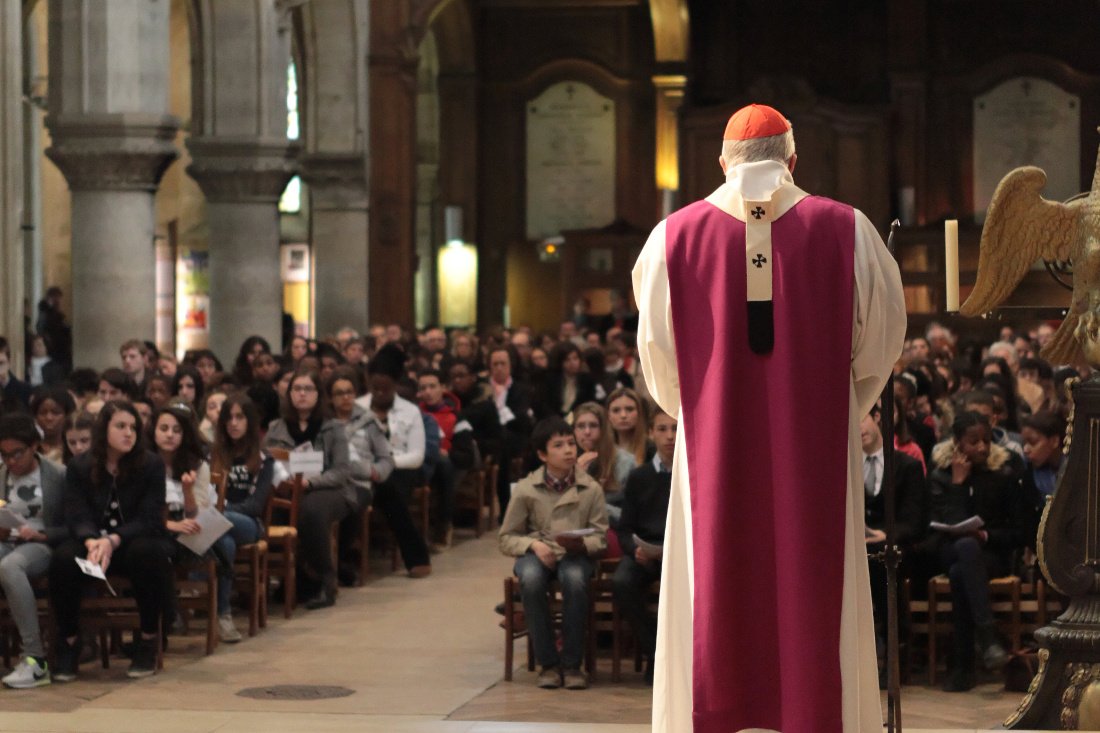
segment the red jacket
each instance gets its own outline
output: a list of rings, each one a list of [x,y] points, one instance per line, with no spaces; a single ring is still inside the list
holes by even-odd
[[[451,452],[453,436],[458,414],[461,408],[460,400],[452,392],[444,392],[442,400],[437,406],[430,407],[421,402],[419,406],[422,412],[431,415],[439,425],[441,434],[441,449],[449,453]]]

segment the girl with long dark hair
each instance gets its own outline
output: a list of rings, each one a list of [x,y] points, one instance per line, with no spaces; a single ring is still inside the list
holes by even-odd
[[[63,515],[72,539],[63,542],[55,551],[50,564],[49,579],[50,601],[59,633],[53,681],[70,681],[76,677],[80,653],[80,606],[86,584],[92,583],[75,562],[77,556],[99,566],[106,572],[119,572],[131,581],[139,611],[141,632],[137,641],[128,677],[145,677],[155,673],[161,621],[174,596],[171,540],[165,536],[163,517],[165,506],[165,467],[162,460],[144,448],[139,415],[128,401],[112,400],[104,406],[95,423],[91,451],[73,459],[67,468]]]
[[[252,364],[255,358],[261,354],[271,354],[271,347],[264,337],[253,335],[245,339],[240,348],[234,365],[233,376],[238,385],[244,387],[250,386],[253,382]]]
[[[198,370],[191,364],[184,363],[179,366],[172,383],[172,393],[181,400],[196,409],[201,406],[205,389],[202,377]]]
[[[225,477],[225,498],[224,515],[234,526],[221,540],[223,552],[227,553],[230,569],[238,546],[255,543],[263,536],[262,519],[274,478],[274,459],[261,449],[260,420],[256,407],[249,397],[242,393],[229,394],[222,407],[215,429],[211,461],[214,471]],[[218,614],[221,619],[229,614],[228,623],[232,624],[230,601],[232,578],[231,573],[227,580],[219,582]]]
[[[61,464],[64,456],[64,427],[66,419],[77,409],[75,403],[68,391],[60,387],[39,387],[32,395],[30,403],[31,413],[41,434],[39,449],[45,458]]]

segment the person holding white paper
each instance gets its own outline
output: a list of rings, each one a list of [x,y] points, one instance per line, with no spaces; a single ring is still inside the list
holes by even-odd
[[[206,446],[196,424],[196,416],[190,405],[176,399],[159,409],[150,428],[149,437],[165,466],[166,476],[165,498],[168,512],[164,527],[174,535],[196,536],[202,530],[197,518],[200,512],[216,505],[216,493],[210,479],[210,468],[205,458]],[[230,537],[224,535],[215,541],[213,550],[218,558],[218,623],[220,638],[229,643],[240,641],[242,637],[234,624],[229,599],[233,578],[232,560],[235,554],[235,545]],[[178,559],[194,559],[194,555],[175,547]]]
[[[957,416],[952,426],[952,441],[935,446],[933,453],[934,470],[929,474],[931,520],[952,526],[977,515],[984,521],[982,528],[965,535],[941,532],[932,540],[942,568],[950,578],[952,597],[952,619],[954,630],[954,663],[943,689],[949,692],[967,691],[975,686],[974,649],[977,641],[984,666],[990,670],[1002,668],[1010,659],[995,633],[987,579],[1012,572],[1012,557],[1027,544],[1027,529],[1034,526],[1029,516],[1035,489],[1026,478],[1022,461],[1017,455],[993,442],[991,427],[986,417],[975,412],[964,412]]]
[[[371,506],[374,486],[387,480],[394,470],[394,461],[389,443],[375,414],[356,404],[355,400],[362,390],[362,380],[357,369],[349,366],[341,366],[334,370],[326,385],[327,396],[335,419],[343,425],[348,438],[351,469],[351,483],[355,492],[356,502],[353,512],[341,522],[339,539],[340,553],[338,575],[341,582],[350,585],[358,585],[361,554],[368,549],[362,546],[362,514]]]
[[[39,436],[33,419],[28,415],[15,413],[0,418],[0,496],[6,503],[2,509],[21,521],[18,529],[0,529],[0,586],[20,636],[23,655],[13,671],[2,679],[3,684],[12,688],[29,688],[49,684],[51,680],[38,619],[37,606],[31,581],[45,574],[49,567],[51,548],[69,535],[63,520],[62,501],[64,486],[64,469],[39,454]]]
[[[649,438],[657,448],[654,458],[631,472],[627,480],[622,503],[622,513],[617,532],[623,555],[613,577],[613,591],[615,600],[631,625],[646,662],[644,679],[648,685],[653,683],[657,627],[657,618],[648,608],[650,585],[661,578],[662,559],[650,557],[634,540],[635,536],[654,545],[663,545],[671,486],[673,462],[678,421],[657,407],[649,432]]]
[[[139,611],[141,632],[128,673],[129,677],[143,677],[155,674],[160,621],[174,599],[174,577],[171,560],[174,544],[166,535],[163,519],[165,507],[165,464],[142,446],[140,418],[130,402],[118,399],[105,404],[95,424],[91,451],[73,459],[67,468],[64,498],[64,516],[71,537],[56,548],[49,569],[50,602],[59,632],[53,681],[70,681],[76,678],[80,652],[80,608],[86,582],[90,582],[75,562],[76,557],[86,558],[110,573],[121,573],[131,581]]]
[[[343,425],[329,417],[321,380],[316,371],[299,371],[292,378],[287,397],[282,404],[282,417],[272,422],[264,442],[265,447],[286,449],[292,451],[303,445],[324,453],[323,473],[304,476],[305,492],[300,499],[298,525],[302,571],[299,577],[305,585],[312,581],[318,585],[304,593],[306,608],[311,610],[331,606],[335,603],[337,580],[330,544],[331,524],[341,521],[350,514],[355,504],[355,493],[352,481],[348,440]]]

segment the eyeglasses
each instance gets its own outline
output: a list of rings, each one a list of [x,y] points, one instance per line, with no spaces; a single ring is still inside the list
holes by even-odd
[[[296,385],[291,388],[291,392],[302,394],[306,394],[313,393],[317,391],[315,386],[311,385]]]
[[[0,460],[7,462],[18,461],[22,459],[30,449],[27,447],[23,447],[10,452],[0,452]]]

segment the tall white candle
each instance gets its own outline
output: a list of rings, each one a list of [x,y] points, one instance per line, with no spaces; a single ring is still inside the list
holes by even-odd
[[[946,312],[955,312],[959,311],[959,269],[958,246],[958,220],[945,220],[945,252],[946,292]]]

